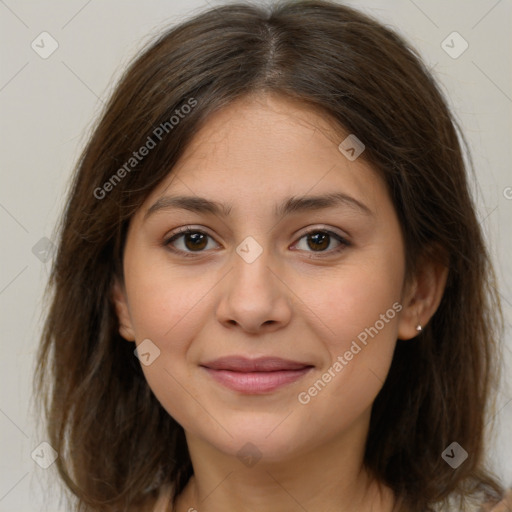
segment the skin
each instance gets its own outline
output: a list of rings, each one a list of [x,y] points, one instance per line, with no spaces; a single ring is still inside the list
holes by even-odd
[[[195,473],[178,500],[177,511],[247,511],[291,512],[307,510],[336,511],[392,511],[394,499],[390,490],[370,477],[362,463],[372,404],[387,375],[397,339],[414,339],[417,324],[426,325],[440,302],[448,271],[426,261],[411,281],[405,283],[405,248],[397,216],[382,179],[361,157],[350,162],[337,148],[347,134],[323,116],[295,101],[278,96],[259,95],[242,98],[210,117],[167,178],[155,189],[131,220],[124,255],[124,283],[115,283],[113,294],[123,338],[138,344],[149,338],[161,353],[149,366],[142,366],[147,382],[165,409],[184,427]],[[263,395],[246,395],[226,388],[212,379],[199,365],[217,357],[236,354],[250,357],[275,356],[313,364],[314,368],[300,380]],[[350,347],[353,341],[398,302],[402,308],[306,405],[298,402],[298,393],[306,392]],[[366,205],[370,213],[348,204],[276,216],[273,208],[292,196],[316,196],[334,192],[343,193]],[[175,209],[161,209],[144,218],[151,206],[161,197],[177,194],[202,197],[231,205],[229,216]],[[209,234],[199,250],[183,235],[170,245],[193,256],[173,252],[164,243],[181,227],[190,225]],[[263,252],[249,264],[235,250],[248,235],[255,239]],[[236,454],[247,443],[253,443],[261,459],[248,468]],[[329,229],[349,242],[343,246],[332,236],[323,244],[304,235]]]

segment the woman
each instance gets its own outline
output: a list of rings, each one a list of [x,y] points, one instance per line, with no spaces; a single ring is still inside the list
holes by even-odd
[[[501,337],[498,295],[472,200],[455,123],[437,86],[413,50],[393,32],[351,8],[324,1],[288,1],[267,9],[237,4],[211,10],[167,31],[130,66],[114,93],[80,160],[62,224],[60,243],[50,284],[53,294],[39,356],[38,381],[47,411],[50,443],[59,452],[58,471],[75,498],[76,511],[154,510],[381,511],[480,510],[484,507],[505,506],[504,490],[483,464],[485,426],[496,381],[496,343]]]

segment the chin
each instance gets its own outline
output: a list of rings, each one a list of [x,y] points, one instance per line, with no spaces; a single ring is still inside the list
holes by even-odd
[[[198,433],[205,441],[229,456],[236,457],[244,464],[246,459],[253,462],[257,459],[258,463],[276,463],[285,461],[294,457],[309,444],[303,427],[294,424],[285,419],[288,414],[257,416],[250,414],[243,418],[239,418],[235,421],[223,424],[226,429],[233,437],[229,437],[223,430],[221,435],[212,436],[212,431]]]

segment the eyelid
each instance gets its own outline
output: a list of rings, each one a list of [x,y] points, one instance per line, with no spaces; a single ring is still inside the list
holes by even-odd
[[[352,245],[347,236],[344,235],[325,225],[317,225],[315,226],[308,226],[304,231],[297,235],[297,241],[293,243],[291,247],[297,245],[305,236],[320,232],[326,233],[330,236],[336,239],[339,243],[339,247],[325,251],[305,251],[309,254],[309,258],[313,259],[318,258],[318,259],[325,258],[336,255],[348,247]]]
[[[336,254],[352,244],[348,241],[346,236],[325,225],[314,225],[304,228],[296,234],[297,238],[295,242],[290,247],[292,247],[299,243],[301,239],[308,235],[320,232],[324,232],[333,237],[340,243],[340,247],[326,251],[306,251],[311,253],[310,257],[317,258],[327,257]],[[171,243],[183,235],[191,232],[196,233],[201,233],[209,237],[218,245],[219,245],[213,236],[204,228],[191,225],[185,225],[175,230],[169,235],[164,237],[163,246],[168,248],[171,251],[186,257],[199,257],[210,252],[205,250],[199,251],[185,251],[172,247]]]
[[[199,256],[203,253],[205,253],[208,251],[185,251],[172,247],[171,242],[177,240],[181,235],[186,234],[191,232],[204,234],[214,241],[218,245],[219,245],[213,236],[206,229],[202,227],[198,227],[191,225],[186,225],[178,228],[169,234],[165,236],[162,245],[168,249],[172,252],[186,257],[195,257]]]
[[[184,225],[174,230],[169,234],[164,237],[167,241],[168,240],[179,234],[190,232],[200,232],[206,234],[211,237],[213,238],[213,237],[207,230],[207,229],[201,226],[199,227],[195,225]]]
[[[323,231],[328,233],[333,234],[339,237],[348,243],[348,239],[351,236],[346,232],[339,230],[339,228],[335,228],[325,224],[314,224],[303,228],[295,234],[299,239],[306,235],[319,231]]]

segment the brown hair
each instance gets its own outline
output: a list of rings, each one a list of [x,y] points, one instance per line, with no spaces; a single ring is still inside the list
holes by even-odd
[[[449,272],[445,293],[436,314],[415,342],[398,342],[388,378],[374,403],[364,463],[376,478],[391,487],[409,512],[431,510],[435,504],[447,503],[448,496],[463,496],[479,491],[496,500],[501,488],[483,467],[484,429],[497,370],[496,344],[501,335],[500,309],[491,267],[470,193],[456,125],[439,88],[414,51],[394,32],[351,8],[320,0],[282,2],[269,8],[238,4],[212,9],[164,33],[135,60],[119,83],[79,161],[60,229],[60,238],[48,288],[52,295],[39,353],[36,385],[48,422],[49,443],[60,453],[56,463],[61,477],[77,499],[77,511],[136,511],[152,505],[163,484],[172,484],[174,500],[193,473],[182,427],[164,410],[150,390],[131,345],[121,338],[111,296],[114,275],[122,279],[123,247],[129,220],[151,191],[167,176],[192,138],[211,113],[252,92],[270,92],[294,98],[316,109],[365,143],[364,157],[383,176],[400,220],[405,241],[408,273],[412,272],[422,257],[445,257]],[[442,451],[456,440],[470,456],[456,471],[441,458]],[[154,138],[158,126],[163,138],[145,157],[126,166],[134,152]],[[174,125],[169,120],[195,101],[195,106]]]

